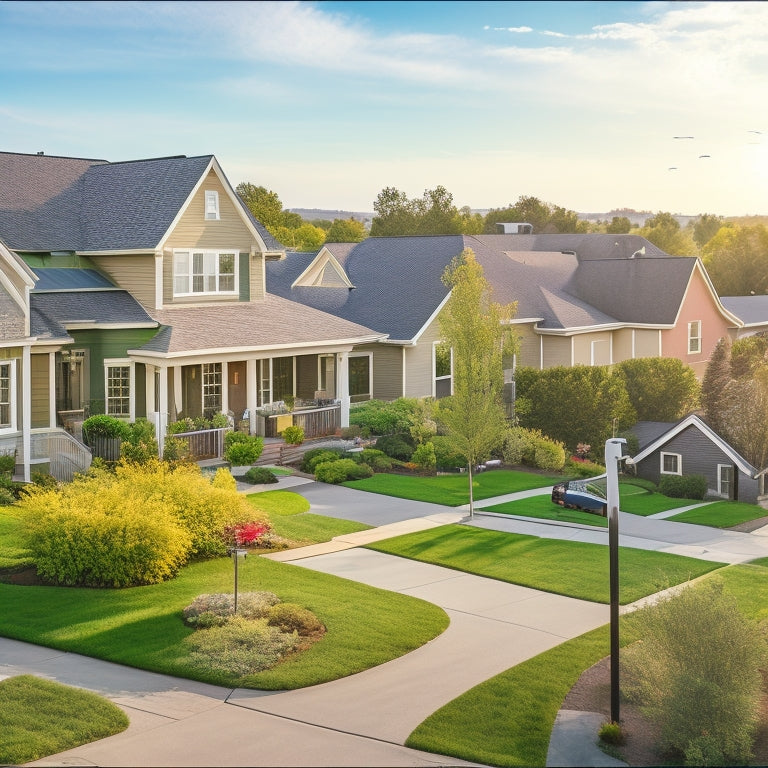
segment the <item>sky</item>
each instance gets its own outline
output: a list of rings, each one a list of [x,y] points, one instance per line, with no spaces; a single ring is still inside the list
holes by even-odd
[[[454,204],[479,209],[506,207],[525,194],[579,212],[605,212],[622,207],[643,211],[734,216],[768,213],[768,2],[8,2],[0,2],[3,55],[0,59],[0,151],[96,158],[115,161],[175,155],[215,155],[234,186],[243,180],[276,191],[285,207],[370,211],[380,190],[393,186],[413,198],[441,184],[453,195]]]

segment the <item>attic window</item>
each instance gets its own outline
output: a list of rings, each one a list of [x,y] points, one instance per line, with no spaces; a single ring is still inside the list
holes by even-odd
[[[205,190],[205,220],[220,220],[219,201],[218,191],[212,190]]]

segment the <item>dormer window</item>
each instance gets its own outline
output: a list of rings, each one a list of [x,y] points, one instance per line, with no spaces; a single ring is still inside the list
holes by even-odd
[[[212,190],[205,190],[205,220],[220,220],[219,199],[218,191]]]

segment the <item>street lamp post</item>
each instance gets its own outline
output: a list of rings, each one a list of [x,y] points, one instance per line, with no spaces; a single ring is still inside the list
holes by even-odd
[[[245,558],[248,550],[234,547],[228,549],[228,554],[232,555],[234,563],[234,613],[237,614],[238,596],[238,562],[240,557]]]
[[[610,612],[610,650],[611,690],[611,721],[618,724],[620,715],[619,690],[619,562],[618,553],[619,531],[619,490],[618,477],[619,461],[630,458],[622,452],[627,441],[623,438],[612,438],[605,442],[605,456],[607,479],[606,495],[609,527]]]

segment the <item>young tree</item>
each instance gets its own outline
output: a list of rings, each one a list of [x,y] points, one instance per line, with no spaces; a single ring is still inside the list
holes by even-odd
[[[249,182],[242,182],[236,186],[236,191],[255,218],[265,226],[272,233],[273,229],[285,225],[285,219],[283,213],[283,207],[279,197],[274,191],[268,190],[262,186],[256,186]]]
[[[451,289],[451,294],[438,319],[444,343],[451,347],[453,356],[453,395],[439,401],[437,420],[445,429],[451,445],[465,458],[468,468],[470,516],[474,515],[473,484],[473,468],[502,445],[507,425],[503,399],[503,358],[515,352],[517,340],[509,323],[516,310],[516,304],[500,305],[492,301],[492,291],[471,249],[465,249],[446,269],[442,279]]]

